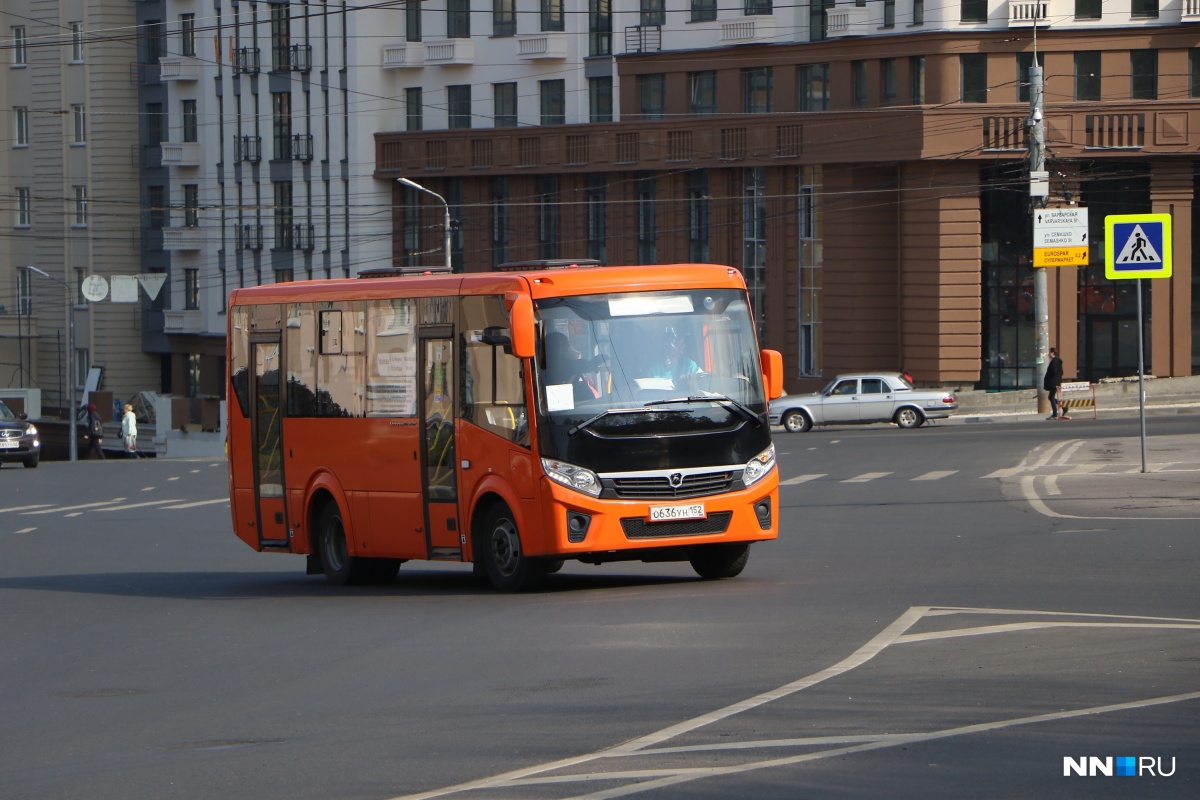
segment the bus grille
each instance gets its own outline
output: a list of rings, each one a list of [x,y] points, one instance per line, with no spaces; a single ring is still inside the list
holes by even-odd
[[[679,487],[672,487],[668,475],[618,478],[612,479],[612,484],[618,498],[625,499],[682,499],[724,493],[730,490],[733,479],[733,473],[729,471],[684,475]]]
[[[731,511],[714,512],[707,519],[670,522],[649,523],[642,517],[622,518],[621,524],[627,539],[638,539],[683,536],[723,533],[727,530],[732,515]]]

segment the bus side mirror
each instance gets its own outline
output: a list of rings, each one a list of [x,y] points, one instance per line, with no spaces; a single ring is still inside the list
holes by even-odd
[[[532,358],[535,354],[536,335],[532,301],[528,295],[519,295],[513,302],[510,312],[510,328],[511,346],[513,355],[519,358]]]
[[[768,400],[776,399],[784,394],[784,378],[782,354],[778,351],[765,349],[761,351],[760,358]]]

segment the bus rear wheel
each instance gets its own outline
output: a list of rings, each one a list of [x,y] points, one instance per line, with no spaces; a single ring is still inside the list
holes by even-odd
[[[691,548],[689,560],[694,570],[700,577],[708,580],[732,578],[740,574],[748,562],[750,543],[736,543],[734,544],[722,544],[702,545]]]
[[[360,558],[349,554],[342,515],[336,503],[330,501],[323,508],[318,518],[316,547],[321,566],[328,582],[338,586],[358,584],[377,581],[385,576],[376,570],[375,559]],[[397,573],[393,572],[386,580],[392,580]],[[400,562],[396,562],[397,572]]]
[[[546,572],[540,562],[525,555],[518,528],[511,511],[505,504],[497,504],[489,512],[485,520],[476,554],[476,559],[482,559],[489,579],[497,590],[505,592],[518,592],[533,587]]]

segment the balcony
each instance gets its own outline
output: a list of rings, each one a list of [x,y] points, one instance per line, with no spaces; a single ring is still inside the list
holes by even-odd
[[[830,8],[827,13],[827,38],[831,39],[852,36],[859,36],[868,34],[868,7],[850,6],[841,8]]]
[[[458,66],[472,65],[474,61],[474,52],[473,39],[448,39],[425,43],[425,65]]]
[[[272,70],[276,72],[307,72],[311,70],[312,60],[312,45],[298,44],[296,45],[279,45],[272,48]]]
[[[234,161],[244,161],[256,163],[261,161],[261,136],[242,135],[244,136],[234,136]]]
[[[419,68],[424,66],[424,58],[425,54],[424,45],[420,43],[409,43],[383,45],[381,56],[381,67],[387,69]]]
[[[163,249],[169,251],[197,251],[203,249],[204,241],[204,229],[199,227],[165,227],[161,229],[163,240]]]
[[[517,59],[523,61],[550,61],[565,60],[567,56],[567,34],[563,32],[555,32],[526,35],[519,35],[515,37],[517,48]]]
[[[313,251],[315,248],[315,226],[308,224],[296,224],[292,226],[292,242],[294,249],[302,251]]]
[[[721,42],[729,42],[748,41],[753,39],[755,34],[755,21],[752,19],[723,22],[720,27],[721,32],[720,36]]]
[[[200,60],[192,56],[172,56],[159,58],[160,81],[186,82],[199,80],[200,76],[200,70],[201,64]]]
[[[164,142],[160,144],[161,156],[161,162],[162,166],[193,167],[201,165],[201,154],[199,142]]]
[[[661,51],[662,27],[657,25],[628,26],[625,30],[625,53],[644,53],[657,52]]]
[[[238,236],[237,245],[238,249],[257,250],[261,250],[263,245],[263,226],[255,224],[243,224],[236,227]]]
[[[313,136],[310,134],[295,134],[291,136],[290,145],[291,158],[295,161],[300,161],[309,162],[313,160]]]
[[[260,72],[261,66],[261,58],[259,48],[244,47],[238,49],[235,56],[234,69],[235,73],[244,74],[256,74]]]
[[[197,309],[189,309],[185,310],[163,310],[164,332],[179,334],[191,334],[204,333],[204,324],[203,313]]]
[[[1189,22],[1200,22],[1200,0],[1183,0],[1182,7],[1181,21],[1186,23]]]
[[[1032,27],[1036,25],[1048,26],[1048,0],[1012,0],[1009,4],[1009,27]]]

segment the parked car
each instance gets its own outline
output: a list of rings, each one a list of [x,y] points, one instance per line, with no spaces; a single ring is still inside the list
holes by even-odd
[[[785,395],[770,402],[769,417],[771,425],[782,425],[786,431],[796,433],[806,432],[814,426],[886,422],[892,422],[902,428],[917,428],[927,420],[949,417],[958,405],[955,393],[945,390],[918,390],[901,374],[894,371],[839,375],[819,392],[809,394]]]
[[[19,461],[27,468],[36,468],[40,460],[40,442],[36,426],[28,422],[26,413],[15,414],[0,400],[0,463]]]

